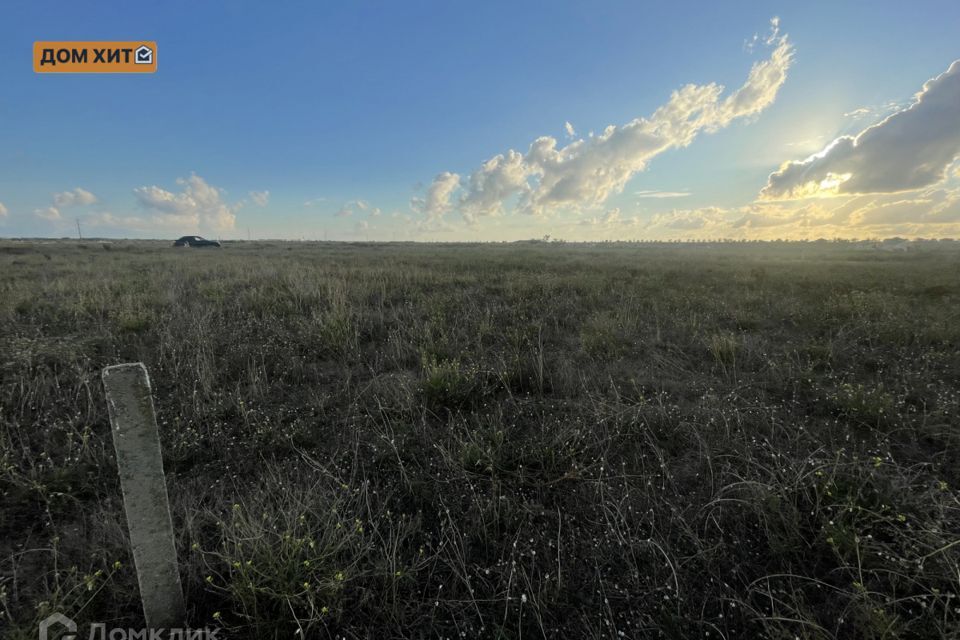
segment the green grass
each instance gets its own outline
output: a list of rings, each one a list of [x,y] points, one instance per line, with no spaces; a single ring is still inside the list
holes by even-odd
[[[230,242],[220,251],[175,251],[162,242],[56,243],[0,241],[0,634],[33,639],[39,620],[56,610],[84,622],[136,628],[142,623],[99,372],[105,365],[142,360],[151,374],[190,625],[223,627],[226,637],[283,637],[686,638],[958,638],[960,630],[960,246],[931,242],[908,254],[877,252],[842,243],[691,245],[350,245],[330,243]]]

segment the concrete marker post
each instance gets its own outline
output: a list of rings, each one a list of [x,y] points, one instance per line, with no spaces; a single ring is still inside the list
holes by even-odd
[[[106,394],[127,522],[142,602],[146,626],[151,629],[168,628],[182,628],[185,624],[185,609],[177,561],[173,529],[163,468],[159,438],[149,379],[146,369],[141,362],[107,367],[102,370],[102,379]]]

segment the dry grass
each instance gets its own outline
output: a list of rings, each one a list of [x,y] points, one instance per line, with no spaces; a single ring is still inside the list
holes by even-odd
[[[35,637],[37,621],[55,609],[82,621],[137,627],[139,611],[99,370],[115,362],[144,361],[152,375],[191,625],[222,625],[231,637],[285,637],[692,638],[960,638],[960,356],[960,248],[938,242],[898,256],[831,244],[646,246],[504,245],[448,246],[242,243],[211,251],[183,251],[148,242],[30,244],[5,241],[0,249],[0,629],[11,637]]]

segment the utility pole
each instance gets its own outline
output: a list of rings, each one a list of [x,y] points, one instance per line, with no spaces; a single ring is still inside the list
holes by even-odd
[[[75,219],[78,231],[78,237],[81,241],[82,239],[82,234],[80,225],[79,218]]]

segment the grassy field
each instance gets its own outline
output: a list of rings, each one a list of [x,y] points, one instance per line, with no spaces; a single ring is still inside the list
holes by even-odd
[[[957,638],[960,629],[960,243],[928,243],[911,252],[891,253],[838,244],[627,245],[352,245],[328,243],[227,243],[222,250],[174,250],[165,242],[0,242],[0,636],[35,638],[38,621],[56,610],[81,621],[128,627],[142,624],[100,374],[105,365],[142,360],[152,377],[190,625],[224,627],[223,637],[532,638]]]

